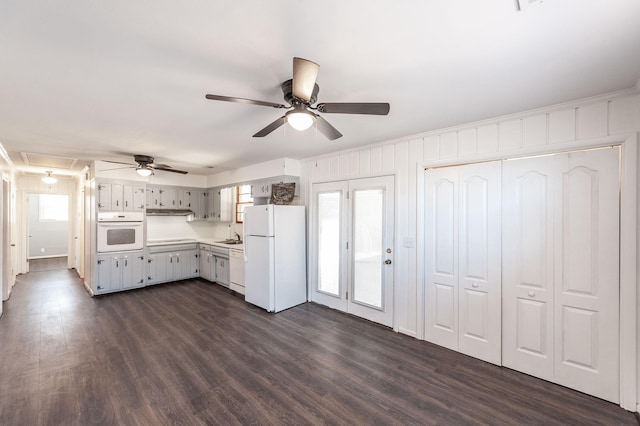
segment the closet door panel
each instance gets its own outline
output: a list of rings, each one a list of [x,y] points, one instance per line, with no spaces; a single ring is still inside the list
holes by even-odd
[[[503,365],[548,380],[553,380],[553,191],[553,181],[566,155],[562,158],[548,157],[508,161],[503,163],[502,197],[503,280],[502,284],[503,338]]]
[[[610,148],[569,154],[566,167],[559,180],[556,195],[556,203],[555,266],[555,374],[557,383],[618,403],[619,397],[619,193],[619,148]]]
[[[459,305],[461,320],[461,329],[459,335],[459,350],[465,354],[497,364],[501,363],[501,162],[490,162],[459,167],[459,290],[461,294]]]
[[[457,214],[458,206],[458,168],[442,168],[425,171],[425,307],[425,340],[456,350],[458,349],[458,222]]]

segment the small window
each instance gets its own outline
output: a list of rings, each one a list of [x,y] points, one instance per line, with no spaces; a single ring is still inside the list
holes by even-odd
[[[39,222],[69,222],[68,207],[68,195],[48,194],[39,194]]]
[[[244,213],[244,207],[253,205],[253,198],[251,195],[251,185],[240,185],[236,187],[236,211],[235,215],[236,219],[236,223],[243,223]]]

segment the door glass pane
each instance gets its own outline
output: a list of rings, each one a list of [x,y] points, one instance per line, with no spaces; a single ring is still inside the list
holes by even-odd
[[[368,189],[364,190],[355,190],[353,194],[353,252],[354,260],[353,283],[353,301],[362,303],[376,307],[382,308],[383,283],[382,277],[383,255],[383,219],[384,193],[383,189]]]
[[[341,191],[318,194],[318,291],[328,293],[339,297],[340,290],[340,222],[341,200]]]

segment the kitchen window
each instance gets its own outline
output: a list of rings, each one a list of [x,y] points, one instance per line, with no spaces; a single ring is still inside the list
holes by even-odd
[[[243,223],[244,215],[244,210],[246,206],[253,206],[253,198],[251,194],[251,185],[240,185],[236,187],[236,208],[235,213],[236,219],[236,223]]]

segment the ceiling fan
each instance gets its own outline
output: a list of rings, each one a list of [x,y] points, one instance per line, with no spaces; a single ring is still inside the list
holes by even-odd
[[[321,103],[311,106],[316,102],[319,88],[316,82],[319,69],[319,65],[303,58],[293,57],[293,78],[282,83],[281,87],[284,94],[284,99],[288,105],[264,101],[218,95],[206,94],[206,99],[250,104],[271,107],[281,109],[290,109],[284,115],[253,135],[253,137],[262,137],[266,136],[286,123],[297,130],[307,130],[315,121],[318,130],[330,140],[340,138],[342,134],[317,113],[313,112],[351,114],[388,115],[390,108],[389,103]]]
[[[187,174],[187,171],[179,170],[171,168],[171,166],[164,164],[158,164],[154,163],[154,158],[150,156],[144,155],[133,155],[134,159],[137,165],[122,162],[105,160],[105,162],[113,163],[118,164],[125,164],[131,166],[131,168],[135,168],[136,172],[141,176],[146,177],[153,175],[155,170],[163,171],[182,174]]]

